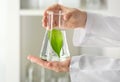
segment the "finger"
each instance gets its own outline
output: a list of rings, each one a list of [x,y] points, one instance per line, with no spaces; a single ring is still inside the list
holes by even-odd
[[[47,17],[45,15],[42,20],[42,25],[43,27],[47,27]]]
[[[44,60],[42,60],[42,59],[35,56],[30,55],[30,56],[27,57],[27,59],[31,61],[40,65],[44,67],[46,67],[48,62]]]
[[[67,7],[62,5],[58,5],[60,6],[60,10],[64,11],[65,12],[70,8]]]
[[[50,11],[55,12],[55,11],[59,11],[59,4],[55,4],[51,6],[46,9],[43,16],[44,16],[43,22],[43,26],[46,27],[47,25],[47,19],[48,13],[46,12]]]
[[[55,4],[51,6],[50,6],[45,10],[44,15],[45,16],[47,16],[47,11],[53,11],[54,12],[60,10],[60,5],[59,4]]]
[[[60,12],[60,10],[65,12],[69,9],[68,8],[62,5],[59,4],[55,4],[51,6],[46,9],[44,13],[44,16],[47,16],[47,11],[50,11],[57,12],[57,14],[59,10]]]
[[[26,58],[33,62],[37,64],[42,66],[42,67],[52,70],[56,71],[55,70],[56,66],[55,68],[54,63],[55,62],[50,62],[43,60],[42,59],[35,56],[29,55],[31,56],[29,56]]]
[[[54,15],[53,23],[53,27],[57,27],[58,25],[58,16],[56,15]]]

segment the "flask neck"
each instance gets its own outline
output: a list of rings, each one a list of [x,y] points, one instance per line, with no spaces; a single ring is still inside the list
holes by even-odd
[[[48,14],[47,17],[47,29],[51,30],[55,28],[56,29],[61,29],[61,26],[62,28],[64,24],[63,20],[63,17],[64,13],[62,13],[62,11],[55,12],[49,11],[46,13]]]

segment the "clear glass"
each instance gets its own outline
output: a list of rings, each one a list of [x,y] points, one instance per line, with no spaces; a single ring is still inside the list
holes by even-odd
[[[65,30],[62,29],[64,24],[63,16],[64,14],[60,11],[56,13],[50,12],[51,11],[47,12],[48,16],[47,17],[47,30],[46,30],[43,42],[42,48],[40,53],[40,57],[45,60],[50,61],[62,61],[66,60],[66,58],[70,56],[70,55],[69,51],[66,37],[66,33]],[[53,28],[53,24],[56,23],[57,25],[58,26]]]
[[[38,65],[31,62],[28,62],[26,66],[26,81],[24,82],[37,82],[41,80],[40,78],[42,77],[41,73],[41,69]]]

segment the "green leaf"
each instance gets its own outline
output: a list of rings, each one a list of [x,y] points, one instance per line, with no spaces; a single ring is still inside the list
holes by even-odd
[[[57,53],[58,57],[60,57],[60,52],[63,45],[63,36],[61,31],[57,29],[53,29],[49,31],[48,32],[48,37],[50,41],[50,43],[54,51]]]

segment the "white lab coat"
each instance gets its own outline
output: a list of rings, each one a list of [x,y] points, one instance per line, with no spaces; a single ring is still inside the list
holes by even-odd
[[[120,19],[119,17],[115,17],[105,16],[89,13],[87,15],[87,21],[85,29],[78,29],[80,28],[75,29],[73,39],[73,44],[76,46],[96,47],[119,47],[120,45]],[[102,56],[93,56],[85,55],[82,55],[78,56],[73,56],[71,60],[70,66],[70,70],[71,82],[120,82],[120,58],[114,58]]]
[[[93,47],[120,47],[120,18],[118,17],[104,16],[97,14],[88,13],[87,18],[87,22],[85,28],[86,29],[80,29],[82,28],[75,29],[74,35],[73,38],[73,44],[76,46],[83,46],[90,47],[88,46]]]

